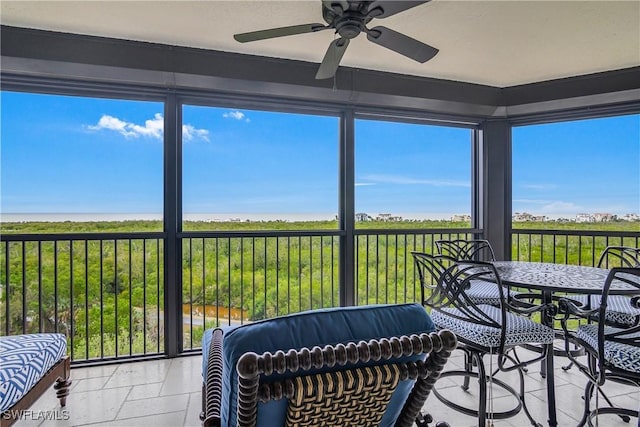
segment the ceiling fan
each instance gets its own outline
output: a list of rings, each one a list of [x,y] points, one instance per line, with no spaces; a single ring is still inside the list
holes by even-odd
[[[438,53],[438,49],[383,26],[369,28],[365,27],[373,18],[382,19],[404,11],[429,1],[425,0],[404,1],[392,0],[362,1],[344,0],[322,0],[322,15],[327,24],[313,23],[268,29],[238,34],[233,35],[236,41],[243,43],[292,35],[316,32],[329,29],[334,29],[336,34],[340,36],[331,43],[328,48],[317,72],[315,79],[325,79],[333,77],[350,41],[362,32],[367,33],[367,39],[372,42],[401,54],[421,63],[428,61]]]

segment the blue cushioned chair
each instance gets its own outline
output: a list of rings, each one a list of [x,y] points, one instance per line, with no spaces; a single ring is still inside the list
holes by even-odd
[[[640,315],[640,308],[632,303],[630,298],[626,296],[616,295],[610,295],[608,298],[608,304],[604,319],[606,323],[633,325]],[[636,248],[621,246],[609,246],[602,252],[597,265],[601,268],[624,267],[632,268],[640,267],[640,248]],[[571,298],[587,308],[595,309],[599,308],[600,300],[600,295],[576,295]],[[599,311],[598,309],[591,320],[598,320]]]
[[[462,389],[468,391],[470,378],[478,378],[479,391],[477,407],[466,407],[445,396],[436,389],[432,390],[436,397],[446,405],[460,412],[477,418],[478,426],[484,427],[489,420],[504,419],[514,416],[523,410],[533,426],[539,426],[526,406],[523,370],[527,365],[544,359],[554,338],[554,329],[535,322],[528,316],[534,313],[552,309],[551,305],[540,305],[526,304],[508,296],[510,291],[502,282],[494,265],[486,262],[466,260],[462,262],[446,256],[412,252],[423,287],[432,287],[431,294],[424,303],[437,327],[451,331],[457,336],[459,347],[465,354],[465,370],[449,370],[442,373],[441,377],[459,377],[463,378]],[[499,294],[499,306],[475,303],[467,293],[471,284],[478,281],[492,283]],[[517,398],[517,405],[505,411],[494,411],[491,397],[494,384]],[[522,362],[509,354],[516,346],[531,344],[543,344],[540,355]],[[519,377],[519,390],[493,376],[497,373],[515,371]],[[487,369],[484,362],[484,356],[497,358],[497,367],[495,373]]]
[[[303,312],[229,328],[218,328],[206,331],[203,338],[203,421],[206,426],[258,426],[353,425],[412,426],[415,420],[426,425],[419,412],[457,341],[455,336],[448,331],[435,332],[434,323],[420,304],[400,304],[322,309]]]
[[[495,254],[493,249],[489,241],[484,239],[458,239],[454,240],[436,240],[435,243],[439,253],[459,261],[467,260],[482,261],[496,261]],[[495,283],[489,282],[482,280],[474,280],[468,284],[468,289],[466,289],[466,295],[476,304],[489,304],[497,307],[500,306],[500,293]],[[510,289],[508,292],[513,297],[519,293]]]
[[[603,291],[596,308],[576,304],[575,298],[560,298],[559,307],[564,314],[561,324],[564,332],[566,350],[573,343],[577,343],[584,348],[587,354],[587,361],[578,358],[568,351],[568,356],[573,363],[587,378],[583,399],[584,403],[583,417],[577,426],[592,425],[592,419],[599,414],[616,414],[628,422],[631,417],[639,417],[638,407],[628,408],[615,407],[599,388],[609,381],[630,385],[636,389],[640,386],[640,313],[631,321],[627,319],[620,323],[615,323],[608,317],[610,302],[615,295],[610,295],[612,283],[625,283],[633,296],[627,296],[628,304],[636,308],[640,308],[640,268],[617,268],[611,269],[603,286]],[[578,326],[575,330],[570,327],[570,320],[574,316],[590,318],[607,319],[607,322],[591,323]],[[610,406],[591,409],[590,404],[593,393],[597,390]]]

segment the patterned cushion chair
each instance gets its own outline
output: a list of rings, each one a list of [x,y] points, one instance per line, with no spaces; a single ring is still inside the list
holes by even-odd
[[[206,331],[203,340],[203,418],[205,426],[327,426],[332,425],[411,426],[415,421],[424,426],[430,418],[421,416],[420,410],[456,343],[456,337],[448,331],[435,332],[434,323],[420,304],[401,304],[396,305],[379,305],[313,310],[230,328],[218,328]]]
[[[64,334],[44,333],[0,337],[0,397],[1,427],[9,426],[20,417],[20,412],[29,408],[53,383],[62,407],[65,406],[70,384],[70,364],[69,359],[66,355],[66,340]]]
[[[435,243],[439,253],[452,258],[458,261],[466,260],[485,261],[496,261],[495,253],[489,241],[484,239],[472,239],[470,240],[460,239],[454,240],[436,240]],[[482,280],[474,280],[469,282],[466,291],[466,295],[476,304],[487,304],[500,307],[500,293],[495,283]],[[510,297],[518,297],[519,293],[509,289],[508,293]]]
[[[608,305],[605,311],[605,322],[614,325],[633,325],[640,317],[640,307],[633,303],[632,299],[626,296],[614,295],[608,296]],[[603,251],[596,266],[601,268],[624,267],[633,268],[640,267],[640,248],[636,248],[621,246],[608,246]],[[571,298],[581,304],[588,309],[595,309],[599,308],[601,295],[575,295]],[[599,311],[597,309],[589,320],[599,320]]]
[[[447,370],[440,375],[453,381],[456,376],[462,379],[462,390],[468,390],[470,377],[478,380],[479,392],[477,405],[465,406],[454,396],[446,395],[435,388],[432,393],[445,405],[462,413],[477,418],[478,426],[493,425],[493,420],[510,418],[523,411],[533,426],[542,426],[533,417],[526,405],[525,396],[524,370],[527,365],[545,359],[554,338],[554,330],[531,319],[530,314],[551,310],[552,305],[513,305],[506,295],[509,290],[502,282],[494,264],[478,261],[458,261],[446,256],[412,252],[421,284],[436,283],[429,298],[424,303],[437,327],[452,331],[458,337],[459,349],[465,353],[465,370]],[[467,293],[470,282],[485,281],[493,284],[499,295],[500,305],[476,304]],[[511,408],[495,410],[492,398],[494,385],[513,395],[517,404]],[[516,347],[528,344],[542,345],[540,355],[522,361],[510,355]],[[493,376],[500,372],[515,372],[520,380],[518,389]],[[485,359],[496,360],[495,370],[486,366]]]
[[[617,267],[611,269],[604,284],[602,293],[595,308],[577,305],[574,298],[560,298],[559,307],[564,314],[561,323],[565,338],[565,348],[568,350],[574,342],[585,348],[587,359],[575,357],[569,350],[567,356],[586,377],[587,381],[583,397],[584,407],[583,416],[578,425],[593,425],[592,419],[601,414],[617,414],[628,423],[631,417],[639,417],[638,407],[625,408],[617,406],[602,393],[601,386],[610,381],[627,385],[631,394],[640,387],[640,316],[636,316],[633,322],[619,322],[614,327],[607,322],[590,323],[571,328],[570,321],[574,316],[590,318],[608,318],[611,306],[610,301],[616,295],[610,295],[610,290],[613,283],[625,283],[627,287],[633,290],[635,297],[628,298],[628,303],[640,309],[640,268],[623,268]],[[609,406],[590,408],[594,392],[600,394]],[[596,406],[600,400],[595,399]]]

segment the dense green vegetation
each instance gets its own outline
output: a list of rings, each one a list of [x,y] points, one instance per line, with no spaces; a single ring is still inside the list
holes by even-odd
[[[512,260],[553,262],[582,265],[596,265],[600,254],[605,247],[615,245],[620,245],[636,247],[640,244],[640,222],[623,221],[615,222],[589,223],[577,223],[548,221],[546,222],[522,222],[513,224],[512,253]],[[543,234],[531,234],[526,230],[558,230],[561,235]],[[623,232],[634,237],[626,237],[614,236],[615,232]],[[595,232],[592,236],[585,232]]]
[[[3,243],[0,249],[0,331],[14,333],[57,330],[68,335],[75,360],[163,351],[164,321],[164,246],[160,232],[157,238],[106,239],[21,241]],[[184,231],[305,230],[309,235],[286,237],[195,237],[182,239],[182,300],[184,316],[184,348],[198,348],[203,329],[221,323],[255,320],[307,309],[337,305],[339,300],[339,237],[313,235],[314,230],[337,230],[337,221],[297,222],[186,222]],[[363,231],[357,238],[355,287],[357,304],[414,301],[421,297],[410,251],[433,252],[436,239],[469,237],[462,231],[470,224],[445,221],[388,222],[371,221],[356,224]],[[640,232],[640,222],[586,224],[545,222],[541,223],[514,223],[514,233],[522,233],[514,239],[513,258],[591,265],[607,244],[638,245],[638,237],[574,236],[531,235],[524,229],[590,230]],[[2,234],[123,233],[162,231],[160,221],[123,221],[119,222],[3,223]],[[407,233],[407,229],[451,229],[451,233]],[[390,229],[398,229],[397,233],[388,235],[366,234],[366,229]]]

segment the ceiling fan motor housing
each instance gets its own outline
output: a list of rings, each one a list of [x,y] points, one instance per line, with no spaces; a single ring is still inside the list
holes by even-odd
[[[329,7],[323,2],[323,18],[331,27],[335,28],[336,32],[342,37],[348,39],[352,39],[359,35],[364,29],[366,24],[371,21],[372,18],[364,14],[360,11],[361,5],[357,4],[358,8],[355,10],[349,9],[343,10],[341,6],[336,3],[334,8]]]

